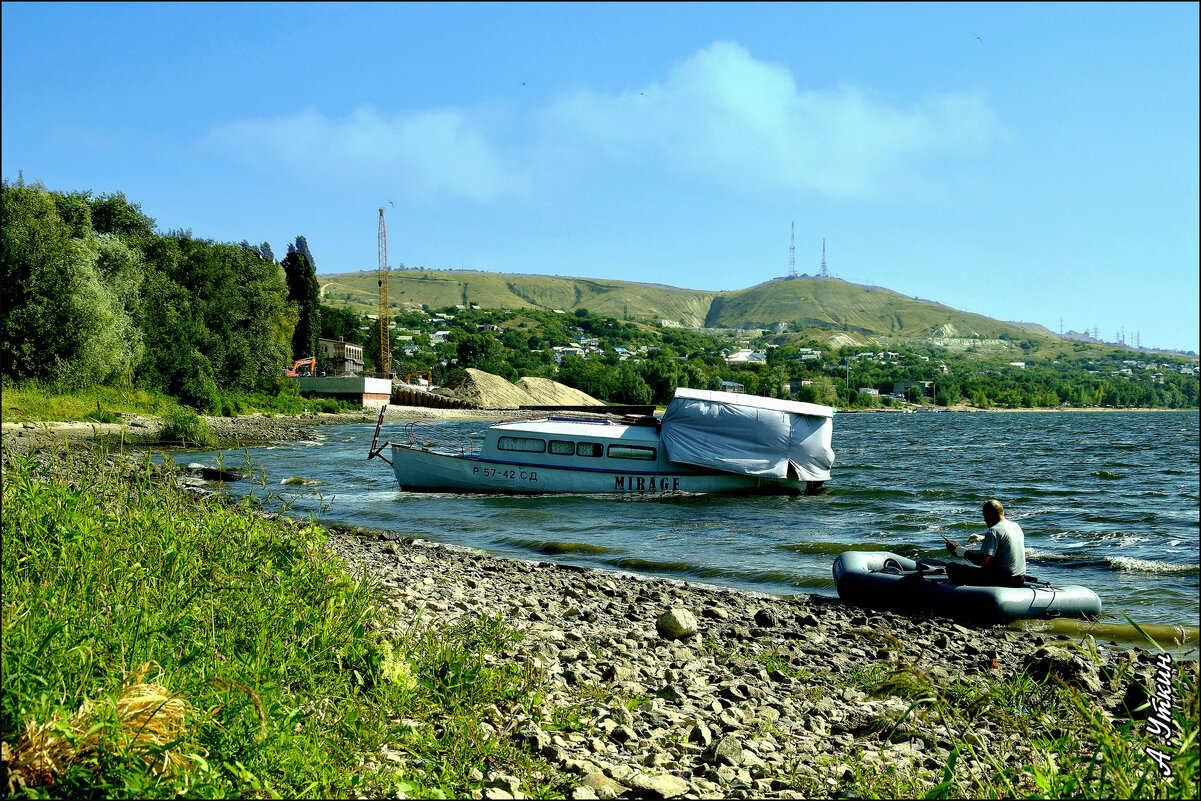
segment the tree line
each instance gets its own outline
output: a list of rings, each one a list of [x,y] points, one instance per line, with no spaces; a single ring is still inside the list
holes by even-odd
[[[315,268],[304,237],[298,237],[282,262],[276,262],[269,244],[223,243],[193,237],[190,231],[155,232],[155,221],[122,194],[59,193],[19,179],[14,185],[5,179],[0,191],[2,209],[0,267],[4,288],[4,316],[0,332],[0,370],[6,382],[34,380],[68,391],[98,384],[131,385],[168,394],[201,411],[218,414],[230,395],[249,393],[277,394],[287,386],[281,370],[298,354],[313,355],[321,329]]]

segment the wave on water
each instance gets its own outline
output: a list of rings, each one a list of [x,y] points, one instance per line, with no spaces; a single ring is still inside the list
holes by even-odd
[[[548,541],[510,537],[502,537],[498,541],[505,545],[517,547],[547,555],[562,555],[576,553],[603,554],[612,552],[616,550],[595,544]]]
[[[888,551],[899,546],[893,544],[869,542],[849,543],[806,541],[808,542],[789,543],[778,545],[776,549],[805,554],[835,555],[848,551],[863,551],[867,552],[882,551]]]
[[[1201,571],[1201,566],[1194,564],[1184,564],[1122,556],[1088,556],[1072,553],[1054,553],[1028,548],[1026,554],[1028,562],[1052,563],[1057,567],[1072,568],[1101,567],[1113,571],[1124,571],[1142,573],[1196,574]]]
[[[1126,478],[1125,474],[1119,473],[1115,473],[1103,470],[1100,470],[1092,473],[1094,477],[1106,480],[1116,480]]]

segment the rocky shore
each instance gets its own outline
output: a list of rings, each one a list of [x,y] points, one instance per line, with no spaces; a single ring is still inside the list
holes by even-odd
[[[380,532],[331,527],[331,548],[353,569],[376,577],[402,631],[419,615],[432,625],[452,625],[458,620],[498,614],[525,635],[506,657],[541,674],[550,703],[575,709],[585,728],[567,733],[546,729],[549,719],[499,717],[490,723],[497,736],[512,735],[582,782],[570,797],[792,798],[836,794],[858,777],[894,772],[931,788],[941,780],[952,749],[961,747],[957,768],[966,788],[1005,765],[1036,763],[1045,758],[1032,743],[1031,731],[1055,737],[1054,722],[1029,715],[1017,725],[1003,712],[941,719],[911,713],[916,693],[873,693],[891,676],[909,676],[912,688],[960,686],[964,694],[988,700],[998,678],[1023,673],[1065,682],[1107,715],[1127,716],[1146,700],[1131,676],[1148,677],[1154,669],[1154,656],[1137,650],[1093,656],[1062,635],[1047,639],[1009,630],[969,628],[943,620],[917,619],[863,610],[816,596],[777,597],[542,562],[530,563]],[[517,780],[499,774],[483,798],[523,797]],[[398,754],[382,753],[380,760],[403,759]]]
[[[1154,686],[1155,655],[1142,650],[1095,649],[1062,635],[1052,637],[867,611],[817,596],[778,597],[544,562],[526,562],[404,537],[402,533],[329,526],[330,547],[352,573],[368,575],[378,587],[398,636],[419,620],[434,628],[495,615],[522,633],[523,640],[498,657],[537,674],[545,704],[534,716],[500,708],[484,725],[490,736],[513,737],[580,782],[568,794],[573,798],[785,798],[838,796],[864,786],[928,789],[945,780],[949,764],[961,791],[979,795],[1001,768],[1046,764],[1050,758],[1037,739],[1063,737],[1062,725],[1038,690],[1017,698],[1005,680],[1024,675],[1073,694],[1110,721],[1147,716],[1145,687]],[[348,421],[345,414],[305,418],[215,418],[220,436],[274,440],[310,437],[314,425]],[[530,788],[504,771],[481,773],[483,798],[522,798]],[[55,448],[51,460],[71,471],[96,458],[84,447]],[[42,438],[5,428],[5,442],[17,453],[41,450]],[[387,749],[365,757],[367,765],[404,764],[405,753]],[[577,726],[555,729],[549,709],[571,709]],[[955,708],[938,707],[951,698]]]
[[[3,438],[22,451],[40,445],[69,441],[97,440],[112,443],[124,442],[131,445],[169,445],[161,441],[163,422],[160,418],[142,415],[124,414],[120,423],[103,423],[88,421],[44,422],[4,422]],[[223,447],[251,446],[278,442],[311,439],[315,428],[320,426],[354,423],[375,423],[379,411],[364,411],[360,413],[314,413],[286,416],[268,416],[253,414],[234,417],[201,416]],[[385,418],[387,422],[422,420],[470,420],[530,416],[530,412],[519,410],[463,410],[389,406]]]

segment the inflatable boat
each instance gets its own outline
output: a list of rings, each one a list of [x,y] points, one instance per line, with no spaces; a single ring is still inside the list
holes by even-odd
[[[874,609],[912,614],[917,613],[987,624],[1009,622],[1022,619],[1095,618],[1101,613],[1101,601],[1091,589],[1077,585],[1058,587],[1028,576],[1023,587],[971,586],[953,584],[948,581],[944,561],[925,559],[917,561],[887,552],[851,552],[840,553],[834,561],[832,570],[839,597],[854,604]]]

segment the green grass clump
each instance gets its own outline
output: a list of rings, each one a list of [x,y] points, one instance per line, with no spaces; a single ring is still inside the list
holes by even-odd
[[[35,381],[5,383],[0,400],[3,420],[7,422],[66,421],[90,419],[106,422],[121,422],[117,413],[152,415],[160,415],[177,402],[163,394],[127,387],[92,386],[85,390],[66,391]]]
[[[16,457],[5,448],[3,472],[3,695],[0,704],[0,736],[11,771],[9,793],[29,797],[121,796],[254,797],[317,797],[392,796],[401,790],[418,797],[459,797],[473,790],[472,767],[488,765],[523,777],[531,792],[547,792],[547,768],[503,738],[483,732],[489,715],[496,730],[531,698],[532,676],[487,657],[512,644],[517,635],[499,619],[476,620],[447,631],[385,616],[379,587],[349,576],[325,547],[326,533],[316,525],[260,516],[217,499],[190,496],[150,478],[150,467],[121,478],[98,460],[92,469],[65,478],[35,457]]]
[[[182,445],[190,444],[201,447],[217,447],[217,438],[209,426],[196,412],[189,408],[177,406],[166,412],[163,416],[164,425],[159,436],[164,442],[178,442]]]

